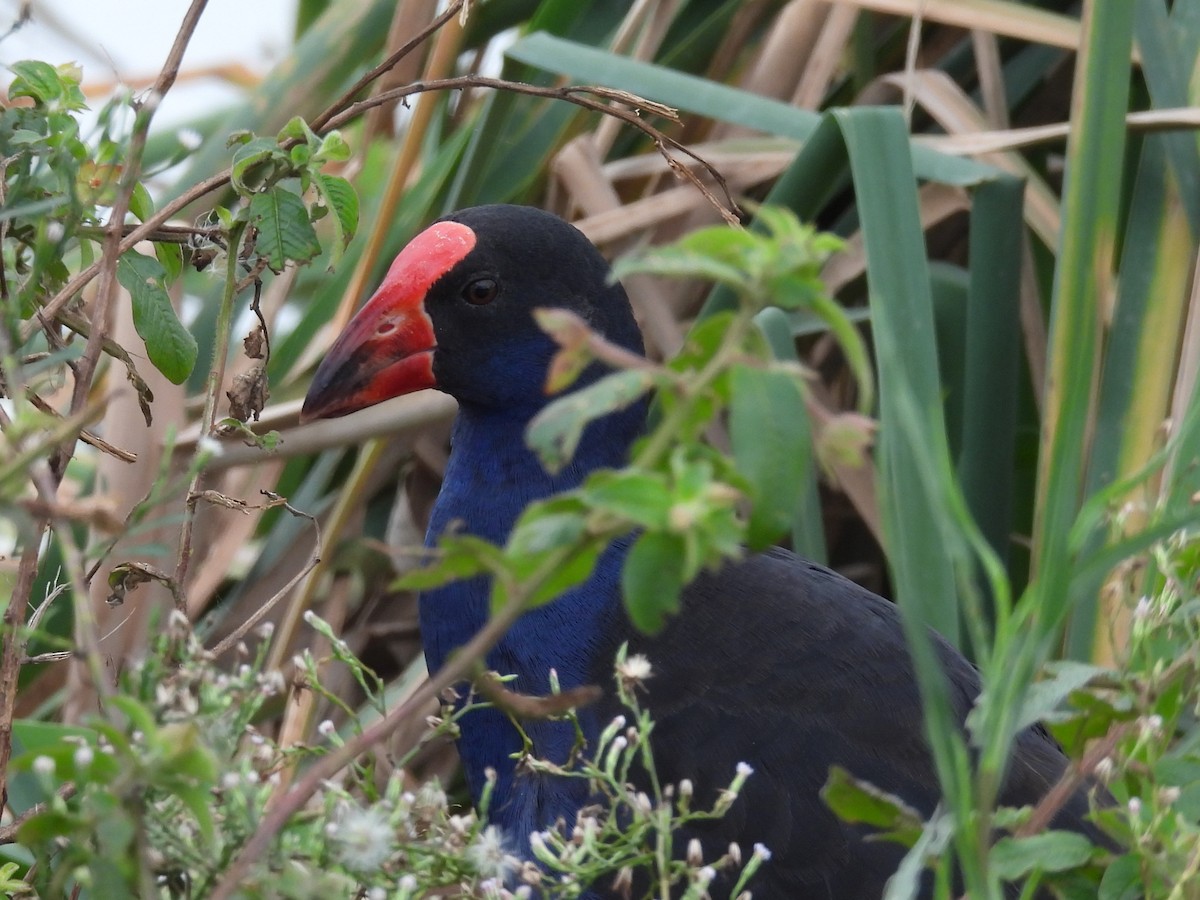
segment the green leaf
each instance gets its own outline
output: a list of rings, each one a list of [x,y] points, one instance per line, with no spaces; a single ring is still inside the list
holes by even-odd
[[[641,370],[627,370],[614,373],[580,390],[556,399],[540,411],[529,424],[526,433],[526,443],[538,455],[546,469],[553,474],[562,469],[572,458],[585,428],[592,420],[627,407],[637,400],[654,385],[653,373]]]
[[[503,563],[500,550],[485,540],[469,535],[454,535],[441,538],[438,549],[440,554],[430,565],[404,574],[394,582],[393,587],[400,590],[422,590],[435,587],[490,571]]]
[[[1090,840],[1079,833],[1056,830],[1021,838],[1005,837],[996,842],[991,851],[990,862],[996,873],[1005,880],[1014,881],[1035,872],[1058,872],[1078,867],[1087,863],[1095,849]]]
[[[129,206],[130,212],[144,222],[153,214],[154,210],[153,200],[148,190],[142,182],[136,182],[130,197]]]
[[[198,347],[195,338],[182,324],[177,316],[165,287],[166,271],[156,259],[131,251],[119,257],[117,271],[118,280],[131,295],[133,319],[136,331],[145,343],[148,357],[158,370],[173,383],[182,384],[192,372],[198,355]]]
[[[51,64],[38,60],[24,60],[12,64],[11,69],[16,76],[11,83],[8,93],[10,98],[28,97],[40,105],[46,105],[62,96],[63,86],[58,72]]]
[[[235,153],[231,174],[231,182],[234,189],[244,196],[249,196],[272,185],[290,170],[290,161],[285,152],[278,147],[275,142],[267,138],[252,137],[241,144]]]
[[[736,266],[700,252],[676,245],[656,248],[634,257],[627,257],[618,261],[614,268],[615,276],[620,279],[634,273],[648,273],[671,277],[687,277],[705,279],[737,288],[745,284],[746,276],[744,271]]]
[[[330,267],[335,266],[340,259],[343,251],[353,238],[357,230],[359,219],[359,204],[357,194],[349,181],[341,177],[317,173],[313,175],[314,185],[326,204],[334,212],[333,221],[336,239],[331,251]]]
[[[1019,731],[1037,722],[1052,720],[1070,694],[1083,687],[1093,679],[1108,672],[1105,668],[1081,662],[1065,660],[1053,663],[1047,666],[1050,676],[1031,685],[1025,697],[1015,727]]]
[[[1097,896],[1099,900],[1138,900],[1146,895],[1142,875],[1140,853],[1130,853],[1120,856],[1108,865],[1101,880]]]
[[[736,365],[731,372],[731,396],[730,429],[733,452],[738,470],[750,486],[753,502],[746,540],[751,549],[762,550],[788,531],[799,498],[804,490],[812,455],[809,431],[801,419],[805,416],[804,399],[795,375],[782,369]]]
[[[666,530],[672,499],[671,493],[664,477],[657,473],[623,470],[618,471],[602,470],[588,479],[581,492],[584,501],[590,506],[647,528],[658,530]]]
[[[830,768],[829,776],[821,791],[822,800],[845,822],[871,825],[886,832],[888,836],[910,846],[918,839],[924,827],[924,821],[919,812],[895,795],[882,791],[870,783],[856,778],[842,767],[835,765]]]
[[[534,555],[572,544],[584,534],[584,519],[578,511],[550,511],[536,506],[524,513],[511,534],[507,547],[508,552],[518,555]]]
[[[250,214],[254,223],[259,230],[257,245],[273,271],[280,272],[287,261],[304,262],[320,253],[320,245],[310,220],[307,208],[300,197],[279,185],[268,191],[254,195],[250,205]]]
[[[603,546],[596,540],[570,555],[568,559],[556,568],[550,576],[531,594],[527,602],[527,608],[532,608],[555,600],[565,592],[586,580],[592,572]],[[519,568],[517,573],[519,577],[527,577],[533,567],[527,569]],[[540,565],[542,557],[536,561]],[[493,612],[498,607],[494,605]]]
[[[634,625],[643,632],[651,634],[661,631],[668,615],[680,609],[679,597],[683,586],[684,540],[679,535],[649,531],[638,538],[629,552],[622,573],[622,587],[625,603]]]

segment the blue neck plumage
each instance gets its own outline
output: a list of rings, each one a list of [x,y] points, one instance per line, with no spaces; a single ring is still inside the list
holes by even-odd
[[[523,440],[529,415],[462,405],[452,433],[452,450],[443,485],[431,517],[426,543],[432,544],[450,526],[502,545],[521,511],[532,501],[576,487],[593,469],[622,466],[645,418],[642,404],[593,422],[585,431],[574,461],[557,475],[549,475]],[[619,572],[626,545],[620,541],[605,551],[590,579],[553,602],[525,613],[487,656],[487,665],[499,673],[518,676],[510,689],[533,696],[549,694],[549,672],[553,667],[564,689],[587,683],[598,652],[606,648],[619,614]],[[585,801],[583,782],[577,779],[540,790],[513,791],[513,754],[522,750],[519,733],[501,712],[483,709],[464,718],[459,746],[472,793],[478,800],[488,767],[498,772],[490,818],[509,829],[519,844],[526,844],[529,831],[549,825],[558,815],[570,819]],[[472,637],[488,620],[490,587],[484,578],[473,578],[423,593],[420,604],[420,622],[429,670],[437,671],[452,652]],[[537,756],[565,763],[577,737],[569,723],[539,721],[523,723]],[[594,737],[600,727],[586,710],[580,711],[585,733]]]

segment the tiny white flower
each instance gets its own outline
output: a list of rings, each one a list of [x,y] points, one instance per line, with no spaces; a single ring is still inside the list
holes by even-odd
[[[690,798],[694,792],[694,786],[691,780],[685,778],[679,782],[679,792],[682,798]]]
[[[753,850],[754,855],[765,861],[769,860],[771,857],[771,852],[763,843],[754,843]]]
[[[736,773],[743,778],[747,778],[754,773],[753,767],[749,764],[743,761],[744,762],[738,762],[736,766]]]
[[[176,134],[177,139],[180,144],[185,150],[192,151],[197,149],[201,146],[203,139],[201,134],[193,128],[181,128]]]
[[[1152,611],[1152,602],[1149,596],[1143,595],[1138,600],[1133,613],[1135,621],[1144,621],[1149,618]]]
[[[407,874],[402,876],[398,883],[399,889],[406,893],[410,893],[416,890],[418,886],[417,878],[411,874]]]
[[[53,243],[57,243],[62,239],[65,232],[65,226],[60,222],[56,221],[52,221],[46,225],[46,237]]]
[[[385,889],[381,887],[372,887],[367,891],[366,896],[367,900],[386,900],[387,896],[387,893]]]
[[[1104,757],[1095,764],[1094,772],[1099,779],[1106,782],[1113,776],[1114,766],[1113,760],[1109,757]]]
[[[238,772],[227,772],[222,775],[221,782],[222,787],[226,790],[232,790],[237,788],[241,783],[241,778]]]
[[[50,777],[54,775],[56,770],[56,764],[53,758],[43,755],[39,755],[33,760],[32,767],[33,772],[39,776],[46,777]]]
[[[77,770],[85,770],[91,767],[94,757],[94,751],[89,745],[83,744],[76,749],[73,756],[74,764]]]
[[[354,871],[365,873],[377,871],[393,852],[394,837],[391,825],[384,811],[377,806],[362,808],[351,806],[345,809],[338,822],[334,842],[337,854],[342,863]]]
[[[1181,795],[1181,789],[1177,786],[1169,786],[1160,789],[1159,796],[1161,802],[1166,806],[1171,806],[1177,801]]]
[[[1131,815],[1135,817],[1140,816],[1142,804],[1140,798],[1136,797],[1131,797],[1128,802],[1128,808]]]
[[[198,448],[201,454],[209,457],[213,459],[219,458],[225,454],[226,450],[224,444],[208,434],[201,437],[198,443]]]
[[[303,614],[303,619],[307,624],[312,625],[318,620],[314,611],[310,609],[305,611]]]
[[[628,742],[624,735],[618,735],[613,741],[611,746],[613,750],[610,752],[618,753],[626,748]]]
[[[698,878],[700,884],[706,886],[712,882],[716,876],[716,871],[714,867],[710,866],[705,866],[699,871]]]
[[[263,640],[269,640],[272,636],[275,629],[275,624],[270,621],[266,621],[259,626],[255,631],[256,635]]]
[[[700,866],[703,862],[703,853],[700,841],[696,838],[691,838],[688,843],[686,853],[686,858],[688,865],[693,867]]]
[[[653,675],[651,662],[645,655],[635,654],[628,657],[617,665],[617,674],[626,685],[640,685]]]
[[[487,879],[503,882],[515,867],[518,862],[514,856],[506,852],[502,831],[494,825],[489,825],[480,832],[466,850],[466,857],[473,869],[480,875]]]
[[[333,722],[329,719],[325,719],[319,724],[317,729],[320,734],[325,737],[328,738],[336,733],[336,728]]]

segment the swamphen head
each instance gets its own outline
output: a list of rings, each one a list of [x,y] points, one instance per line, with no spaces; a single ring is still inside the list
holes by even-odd
[[[609,265],[581,232],[552,214],[528,207],[493,205],[463,210],[436,222],[413,239],[396,258],[378,290],[338,338],[319,367],[303,406],[302,420],[344,415],[390,398],[431,386],[453,395],[462,405],[532,414],[545,403],[544,381],[556,345],[535,324],[532,314],[539,307],[568,308],[613,343],[640,353],[642,340],[620,283],[608,283]]]

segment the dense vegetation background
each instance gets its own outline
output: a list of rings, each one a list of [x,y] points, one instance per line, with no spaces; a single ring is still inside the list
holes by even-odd
[[[0,877],[13,892],[218,896],[414,896],[437,889],[495,896],[506,861],[482,824],[453,808],[455,758],[425,679],[412,593],[399,587],[438,485],[454,403],[438,393],[403,398],[350,419],[297,425],[299,405],[316,362],[406,239],[443,211],[488,202],[536,203],[570,218],[612,258],[755,212],[754,200],[786,208],[845,242],[819,269],[828,294],[756,313],[765,351],[806,368],[803,402],[782,418],[765,398],[707,432],[720,449],[731,445],[760,527],[901,603],[930,702],[929,727],[947,797],[945,817],[922,824],[846,785],[843,812],[885,822],[915,846],[913,864],[957,854],[975,897],[1031,871],[1074,896],[1200,896],[1196,512],[1200,486],[1200,324],[1194,279],[1200,222],[1200,149],[1196,143],[1200,1],[664,0],[660,2],[305,0],[291,54],[235,107],[171,130],[155,124],[156,97],[171,89],[202,3],[196,0],[153,88],[134,92],[62,66],[13,59],[0,122],[3,167],[0,492],[5,608],[0,656],[0,777],[5,788]],[[1043,830],[1054,805],[998,820],[1015,834],[988,853],[996,777],[1015,729],[1047,716],[1084,773],[1104,777],[1120,802],[1100,818],[1129,851],[1118,855]],[[793,233],[780,224],[765,257],[739,257],[736,238],[664,268],[694,277],[662,278],[646,264],[625,279],[656,361],[675,356],[698,320],[765,299],[731,290],[765,258],[786,292]],[[972,727],[977,759],[943,723],[920,626],[929,622],[978,661],[988,688]],[[560,852],[569,894],[594,870]],[[702,895],[697,866],[682,864],[677,877]],[[78,129],[83,106],[99,112],[96,128]],[[586,865],[629,863],[616,849]],[[762,453],[737,453],[748,428]]]

